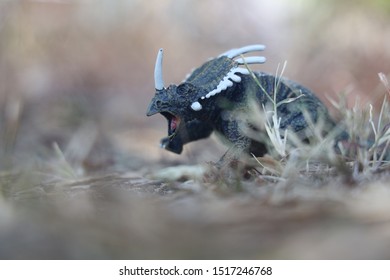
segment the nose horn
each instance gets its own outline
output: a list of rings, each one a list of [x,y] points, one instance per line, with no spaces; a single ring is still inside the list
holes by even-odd
[[[165,87],[164,86],[162,71],[163,52],[163,49],[160,49],[158,52],[156,61],[154,73],[155,85],[155,89],[157,90],[161,90]]]

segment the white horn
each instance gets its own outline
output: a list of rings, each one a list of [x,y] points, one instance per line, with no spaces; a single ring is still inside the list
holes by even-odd
[[[164,85],[162,73],[162,69],[163,53],[163,49],[160,49],[158,52],[155,67],[154,74],[155,84],[155,88],[156,90],[160,90],[164,89]]]
[[[266,48],[265,47],[264,45],[249,45],[241,48],[235,49],[233,49],[228,51],[220,55],[221,56],[226,56],[229,58],[233,58],[245,53],[250,52],[258,51],[262,51]]]
[[[248,64],[260,64],[265,63],[266,59],[265,57],[255,56],[251,56],[249,57],[242,57],[235,59],[236,62],[241,65]]]

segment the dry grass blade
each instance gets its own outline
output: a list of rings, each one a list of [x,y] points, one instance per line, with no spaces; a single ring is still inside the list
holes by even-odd
[[[380,80],[385,87],[389,95],[390,95],[390,85],[388,80],[385,74],[381,72],[382,73],[378,73],[378,75],[380,79]]]
[[[362,109],[357,99],[353,108],[348,108],[345,98],[338,102],[333,100],[332,104],[336,106],[342,117],[341,124],[330,132],[324,137],[324,122],[321,118],[315,123],[311,120],[309,112],[303,112],[311,134],[305,136],[310,139],[310,144],[301,142],[302,135],[298,136],[290,131],[280,129],[281,120],[277,110],[279,105],[296,101],[301,95],[275,103],[282,74],[286,67],[285,63],[280,74],[277,69],[273,96],[266,95],[272,103],[271,107],[253,108],[261,112],[252,115],[260,117],[257,122],[262,122],[270,145],[272,155],[280,160],[280,170],[276,171],[265,166],[262,162],[258,161],[259,165],[273,174],[284,178],[290,174],[298,173],[304,169],[308,170],[311,164],[323,163],[333,169],[347,177],[352,176],[352,180],[357,181],[366,180],[372,177],[375,172],[388,169],[390,157],[390,113],[387,95],[385,95],[378,117],[375,117],[374,107],[370,103],[367,108]],[[338,143],[337,138],[343,128],[349,136],[348,140]],[[380,79],[390,95],[390,88],[387,78],[383,73],[379,73]],[[264,91],[262,86],[248,66],[258,86]],[[339,148],[341,154],[337,155],[335,151],[335,146]],[[261,128],[261,123],[256,125]],[[255,119],[250,121],[256,123]]]

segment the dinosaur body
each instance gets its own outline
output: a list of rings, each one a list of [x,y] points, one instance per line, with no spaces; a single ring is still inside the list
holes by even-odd
[[[314,124],[321,120],[324,133],[330,130],[335,125],[321,101],[308,89],[292,81],[261,72],[251,72],[246,68],[247,64],[264,63],[265,57],[242,57],[244,53],[263,50],[265,46],[259,45],[253,45],[231,50],[207,62],[195,70],[183,83],[165,88],[162,78],[162,50],[160,50],[156,60],[155,79],[156,93],[150,104],[147,113],[148,117],[157,113],[163,114],[168,122],[168,137],[161,139],[161,146],[170,151],[181,154],[184,144],[207,137],[214,131],[223,136],[231,146],[230,153],[235,153],[235,157],[243,152],[263,156],[267,151],[267,139],[262,139],[250,137],[243,128],[249,128],[255,132],[261,133],[261,128],[251,123],[251,116],[244,116],[250,114],[249,105],[252,101],[261,109],[270,108],[277,103],[277,114],[280,119],[280,130],[290,129],[304,140],[309,136],[307,117],[308,115]]]

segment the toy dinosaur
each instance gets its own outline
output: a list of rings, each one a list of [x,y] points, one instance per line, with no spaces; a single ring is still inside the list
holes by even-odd
[[[305,131],[309,128],[307,117],[308,115],[314,124],[321,120],[324,134],[334,127],[335,123],[330,117],[326,108],[320,100],[308,89],[292,81],[261,72],[251,72],[247,65],[264,63],[266,59],[260,56],[243,57],[245,53],[265,50],[264,45],[251,45],[240,48],[230,50],[213,59],[208,61],[194,71],[179,85],[164,86],[162,71],[163,49],[158,50],[154,75],[156,92],[147,110],[147,117],[158,113],[162,114],[168,121],[168,137],[161,139],[161,147],[167,150],[179,154],[183,151],[183,144],[208,137],[214,131],[225,137],[232,146],[221,160],[236,158],[243,153],[251,153],[257,156],[263,156],[267,151],[267,140],[254,139],[244,132],[240,115],[249,114],[249,102],[256,102],[260,108],[269,108],[270,104],[277,104],[277,114],[280,119],[280,130],[289,129],[301,136],[301,140],[306,141],[310,132]],[[261,132],[254,124],[246,123],[255,132]]]

